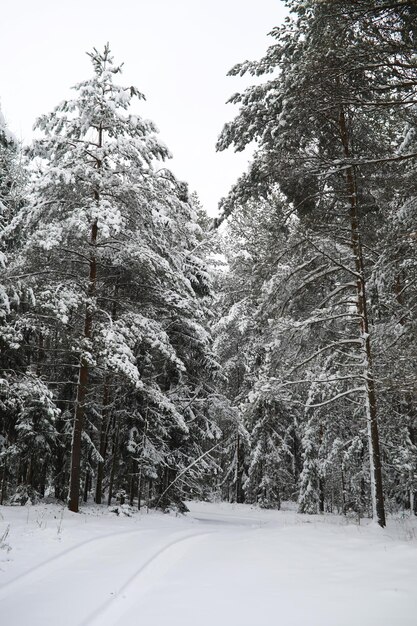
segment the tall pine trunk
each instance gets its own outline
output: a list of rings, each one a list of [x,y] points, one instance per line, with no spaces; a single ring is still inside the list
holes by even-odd
[[[77,394],[75,402],[75,410],[72,443],[71,456],[70,484],[69,489],[69,509],[74,512],[78,512],[79,508],[80,474],[82,439],[82,434],[84,425],[85,409],[85,403],[88,389],[89,367],[88,359],[82,354],[80,361],[79,378],[77,388]],[[90,249],[88,293],[87,291],[88,301],[86,307],[84,323],[84,340],[88,343],[92,336],[93,318],[93,307],[92,300],[96,292],[97,270],[96,248],[98,233],[98,223],[96,218],[92,224],[90,234]],[[98,130],[98,148],[102,148],[103,140],[103,131],[101,127]],[[94,189],[94,199],[98,205],[101,197],[98,189]],[[97,169],[101,168],[102,164],[101,160],[97,158]]]
[[[101,423],[100,432],[99,451],[101,459],[98,463],[95,496],[95,501],[98,505],[102,503],[104,471],[108,445],[108,440],[112,419],[110,412],[111,396],[111,388],[112,376],[108,373],[104,379]],[[114,294],[114,301],[112,307],[111,316],[113,322],[116,318],[116,307],[117,285],[116,283]]]
[[[119,426],[115,424],[115,428],[113,432],[112,460],[109,484],[108,501],[108,506],[111,506],[113,496],[114,484],[115,477],[118,458],[119,429]]]
[[[80,472],[82,439],[85,411],[85,404],[88,386],[89,368],[88,360],[82,355],[80,361],[79,378],[77,388],[77,395],[75,403],[75,411],[71,455],[70,485],[69,490],[69,509],[74,512],[78,512],[79,508]],[[94,249],[97,239],[98,230],[97,221],[94,221],[91,230],[90,243],[92,247],[92,251],[89,264],[89,283],[88,294],[89,298],[94,296],[96,286],[97,270],[97,264]],[[92,302],[88,302],[86,308],[84,327],[84,340],[91,340],[93,318]]]
[[[370,469],[371,495],[373,516],[381,527],[386,526],[379,440],[375,386],[372,363],[372,358],[366,295],[366,281],[364,271],[363,251],[361,244],[357,189],[354,166],[346,168],[346,188],[349,201],[350,230],[351,234],[351,247],[354,257],[357,278],[356,287],[357,296],[356,305],[360,326],[360,336],[364,360],[363,374],[365,382],[365,401],[369,451]],[[340,134],[345,156],[347,159],[351,158],[351,153],[348,128],[344,109],[341,107],[339,117]]]

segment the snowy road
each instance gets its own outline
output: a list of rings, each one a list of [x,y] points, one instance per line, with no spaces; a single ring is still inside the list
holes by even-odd
[[[15,539],[21,538],[21,551],[15,560],[0,563],[7,579],[0,589],[1,624],[5,626],[89,626],[131,625],[162,626],[350,626],[416,626],[417,548],[415,525],[397,527],[383,531],[378,528],[344,524],[340,518],[299,516],[292,512],[260,511],[249,507],[200,503],[192,505],[188,519],[153,515],[133,519],[87,520],[90,525],[80,523],[81,516],[70,517],[62,523],[57,544],[55,528],[44,528],[44,551],[39,543],[42,533],[42,522],[33,530],[29,522],[20,526],[15,519]],[[5,524],[7,516],[19,513],[2,507]],[[10,556],[14,552],[12,531]]]

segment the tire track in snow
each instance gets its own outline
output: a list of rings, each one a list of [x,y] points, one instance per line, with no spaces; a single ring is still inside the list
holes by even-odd
[[[153,529],[137,529],[119,532],[113,532],[90,538],[71,546],[25,571],[3,584],[0,588],[0,599],[11,592],[22,583],[25,584],[32,578],[36,578],[40,573],[51,565],[55,566],[62,558],[65,562],[65,557],[71,556],[78,551],[90,544],[94,544],[112,538],[117,538],[129,535],[142,534],[150,533],[156,531]]]
[[[136,585],[141,576],[146,573],[149,568],[173,549],[181,544],[205,537],[216,533],[216,531],[197,532],[190,533],[176,538],[160,548],[157,552],[150,556],[129,578],[119,589],[114,597],[109,599],[88,616],[86,620],[82,622],[81,626],[101,626],[107,624],[105,623],[114,624],[114,613],[120,617],[131,602],[123,602],[127,597],[121,595],[128,593],[130,588],[136,587]],[[181,558],[182,554],[173,559],[165,559],[165,565],[169,565]],[[138,602],[138,597],[135,593],[135,602]],[[139,588],[139,592],[147,592]],[[112,620],[107,622],[105,618]]]
[[[154,529],[136,529],[123,531],[106,533],[97,537],[92,537],[67,548],[39,563],[4,583],[0,587],[0,600],[3,595],[7,595],[14,587],[32,576],[41,572],[51,564],[58,562],[63,558],[88,545],[112,538],[122,537],[128,535],[143,534],[157,531]],[[191,513],[190,518],[204,524],[224,522],[226,524],[241,526],[246,526],[246,524],[239,524],[239,520],[243,520],[254,523],[260,527],[266,524],[253,518],[234,515],[214,514],[215,519],[213,519],[213,513],[206,515],[200,511],[201,515]],[[211,534],[206,532],[200,533],[195,534]]]

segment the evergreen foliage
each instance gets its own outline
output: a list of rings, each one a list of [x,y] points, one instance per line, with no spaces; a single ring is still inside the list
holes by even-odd
[[[93,77],[75,86],[75,98],[64,102],[36,122],[44,136],[35,141],[29,152],[33,170],[28,198],[7,227],[11,234],[25,231],[12,270],[25,276],[23,286],[34,295],[25,312],[25,364],[36,379],[26,378],[24,393],[9,385],[5,392],[6,436],[4,464],[9,466],[11,455],[17,455],[26,472],[9,476],[5,490],[9,496],[24,484],[43,493],[52,485],[57,498],[69,498],[70,509],[78,511],[80,494],[86,499],[92,494],[100,504],[105,491],[109,505],[115,495],[120,499],[158,501],[158,494],[166,491],[165,503],[181,499],[185,488],[198,494],[200,475],[215,472],[216,463],[207,455],[172,490],[167,489],[181,471],[212,447],[220,432],[210,402],[218,369],[207,325],[210,316],[211,288],[205,255],[204,220],[196,199],[188,196],[187,188],[161,163],[171,155],[158,138],[155,125],[129,110],[133,101],[144,98],[137,88],[119,86],[115,82],[120,73],[107,45],[102,53],[95,49],[90,55],[94,71]],[[37,459],[36,472],[27,456],[31,441],[32,456]],[[41,456],[38,430],[43,432],[44,449]]]
[[[284,236],[273,236],[273,243],[252,259],[251,278],[260,281],[256,288],[259,296],[253,311],[258,332],[257,346],[266,352],[261,364],[254,365],[252,375],[262,379],[250,387],[261,390],[269,406],[288,405],[287,411],[277,411],[274,420],[275,430],[286,432],[288,410],[293,415],[302,472],[298,480],[300,511],[310,512],[335,507],[345,512],[352,507],[359,515],[371,510],[382,527],[385,523],[382,464],[385,476],[385,495],[393,494],[400,481],[407,477],[401,503],[413,506],[415,486],[414,414],[415,392],[408,393],[406,402],[399,378],[394,382],[396,365],[387,359],[387,325],[396,325],[399,342],[413,300],[413,263],[407,260],[410,237],[394,241],[392,223],[398,224],[404,205],[413,215],[414,195],[410,187],[398,186],[399,163],[406,162],[404,181],[414,169],[413,129],[415,125],[416,66],[415,8],[413,3],[322,1],[289,1],[290,17],[271,33],[275,42],[260,61],[240,63],[230,71],[232,75],[266,76],[270,79],[230,98],[241,107],[237,118],[225,126],[217,144],[220,150],[233,146],[237,152],[256,141],[255,154],[248,172],[241,177],[222,204],[222,220],[232,214],[231,228],[250,212],[259,229],[259,210],[265,215],[261,239],[280,227]],[[404,319],[387,312],[404,305],[405,293],[410,300],[403,309]],[[404,330],[411,353],[415,348],[415,332]],[[252,423],[255,451],[262,417]],[[244,247],[253,240],[252,224],[245,228]],[[280,215],[273,211],[278,197],[284,209]],[[414,361],[398,351],[409,365]],[[413,217],[408,227],[415,228]]]
[[[92,77],[74,86],[73,95],[37,121],[38,137],[24,152],[0,115],[0,501],[17,504],[47,496],[68,500],[71,511],[79,511],[79,499],[185,509],[185,499],[214,497],[278,508],[284,500],[297,501],[300,513],[332,512],[373,517],[384,527],[386,510],[416,509],[417,473],[416,323],[417,287],[416,107],[417,103],[417,10],[414,2],[382,0],[288,0],[289,18],[271,33],[274,41],[260,61],[240,63],[229,72],[235,76],[246,74],[264,80],[231,97],[240,112],[221,132],[217,149],[256,147],[251,164],[221,203],[215,230],[196,197],[164,164],[170,156],[153,123],[139,115],[143,94],[135,87],[118,84],[123,68],[115,63],[109,48],[91,51]]]

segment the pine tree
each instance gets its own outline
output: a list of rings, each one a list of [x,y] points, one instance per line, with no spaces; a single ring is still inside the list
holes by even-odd
[[[257,140],[258,148],[248,173],[241,178],[223,204],[224,217],[248,198],[266,195],[277,182],[300,218],[318,235],[328,229],[332,238],[346,239],[345,231],[350,231],[348,248],[351,257],[343,267],[336,255],[331,261],[350,274],[359,326],[357,358],[363,363],[362,384],[356,391],[362,394],[368,433],[373,514],[381,526],[385,526],[381,465],[376,407],[376,395],[371,344],[371,330],[367,289],[370,272],[365,263],[364,242],[368,234],[369,214],[378,209],[373,195],[387,165],[402,157],[392,154],[392,139],[399,130],[399,117],[407,104],[412,101],[416,83],[413,74],[414,31],[411,26],[413,9],[410,2],[401,7],[383,1],[376,6],[368,2],[293,2],[287,3],[293,14],[283,27],[274,29],[272,34],[277,40],[260,62],[246,62],[233,68],[231,74],[273,75],[269,81],[234,96],[231,101],[240,104],[241,110],[236,120],[225,127],[218,144],[220,150],[234,144],[236,150],[242,150],[252,140]],[[313,242],[319,253],[322,248]]]
[[[203,469],[213,471],[217,464],[204,453],[218,436],[217,414],[208,398],[216,394],[213,382],[219,367],[213,356],[207,322],[210,315],[210,282],[204,254],[204,226],[198,204],[188,196],[187,185],[177,180],[162,163],[170,154],[158,139],[155,125],[128,111],[132,101],[144,98],[135,87],[123,87],[114,83],[122,68],[114,64],[108,45],[102,54],[95,49],[90,55],[94,70],[94,77],[75,86],[75,98],[61,103],[53,112],[40,118],[36,124],[45,137],[36,140],[29,154],[36,166],[30,202],[19,211],[13,233],[24,226],[27,240],[19,255],[20,269],[36,296],[31,311],[38,374],[47,380],[60,413],[56,423],[63,446],[58,446],[53,453],[55,492],[60,498],[66,495],[65,481],[70,481],[69,507],[77,512],[82,482],[85,500],[95,484],[95,500],[100,503],[107,488],[109,504],[115,495],[128,492],[131,501],[143,491],[143,478],[149,479],[148,489],[154,501],[192,460],[202,455],[203,462],[193,470],[197,485]],[[72,444],[68,439],[72,420]]]

